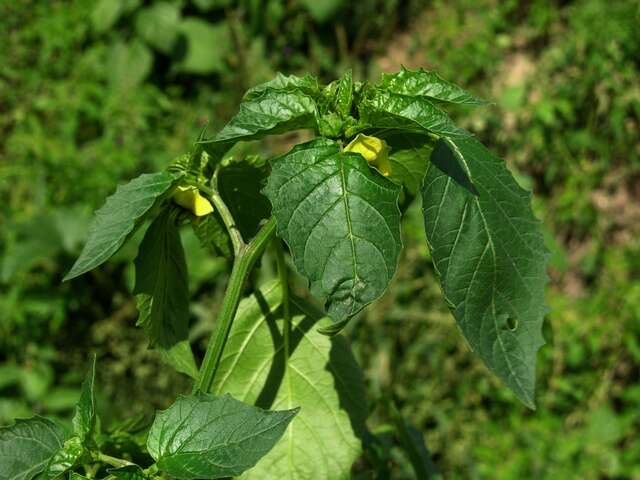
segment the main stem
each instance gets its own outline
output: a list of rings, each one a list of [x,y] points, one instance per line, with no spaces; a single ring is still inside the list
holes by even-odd
[[[198,379],[194,386],[194,391],[208,392],[212,385],[226,344],[242,293],[245,282],[254,265],[275,233],[276,224],[273,216],[260,230],[251,242],[241,248],[235,259],[217,322],[215,336],[211,336],[200,371]]]

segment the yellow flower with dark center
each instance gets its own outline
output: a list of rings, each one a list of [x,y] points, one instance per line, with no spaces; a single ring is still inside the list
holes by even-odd
[[[213,208],[210,202],[200,194],[197,188],[193,186],[178,186],[173,196],[175,203],[192,212],[195,216],[200,217],[204,216],[213,212]]]
[[[385,141],[376,137],[359,134],[345,147],[344,151],[358,153],[362,155],[365,160],[374,166],[385,176],[389,176],[391,172],[391,168],[388,156],[389,147]]]

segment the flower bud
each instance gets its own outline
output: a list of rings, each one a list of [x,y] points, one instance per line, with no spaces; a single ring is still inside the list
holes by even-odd
[[[374,166],[385,176],[389,176],[391,172],[391,168],[388,156],[389,148],[385,141],[376,137],[359,134],[343,149],[347,152],[359,153],[365,160]]]
[[[178,186],[173,196],[173,199],[175,203],[192,212],[195,216],[200,217],[204,216],[213,212],[213,208],[210,202],[200,194],[197,188],[193,186]]]

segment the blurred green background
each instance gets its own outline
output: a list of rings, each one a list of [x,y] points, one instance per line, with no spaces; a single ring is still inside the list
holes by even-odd
[[[370,428],[382,430],[389,420],[378,404],[392,397],[406,418],[423,433],[434,460],[447,479],[640,479],[640,3],[636,0],[499,1],[495,0],[164,0],[0,0],[0,425],[34,412],[69,419],[90,354],[97,352],[104,423],[167,406],[189,382],[162,365],[135,324],[136,311],[131,289],[135,241],[103,267],[67,284],[60,281],[81,247],[92,211],[122,182],[142,172],[165,167],[175,156],[188,151],[205,123],[212,132],[232,115],[244,90],[276,73],[315,73],[327,82],[351,67],[357,79],[377,79],[382,71],[424,66],[496,103],[488,108],[456,112],[456,119],[507,160],[520,182],[534,191],[536,214],[543,219],[547,243],[553,254],[550,266],[549,311],[544,331],[547,344],[538,354],[538,411],[528,411],[472,356],[441,297],[424,239],[419,208],[409,209],[404,228],[405,251],[394,285],[346,331],[366,374],[372,410]],[[200,352],[214,321],[229,266],[199,250],[197,239],[185,230],[192,299],[192,341]],[[290,136],[250,148],[264,154],[286,150],[298,137]],[[406,458],[393,451],[392,479],[413,478]],[[366,461],[355,470],[368,477]]]

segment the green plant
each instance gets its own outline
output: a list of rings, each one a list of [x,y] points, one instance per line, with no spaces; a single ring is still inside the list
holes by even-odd
[[[121,426],[100,429],[94,396],[95,360],[84,384],[70,433],[48,419],[33,417],[0,430],[0,473],[9,478],[57,477],[69,472],[70,478],[104,478],[220,478],[244,474],[245,478],[347,478],[364,445],[368,462],[381,472],[385,470],[384,438],[366,430],[367,411],[363,377],[345,339],[337,335],[352,317],[383,294],[392,280],[401,250],[400,229],[402,214],[416,196],[421,195],[427,241],[446,301],[471,346],[488,366],[527,406],[534,408],[535,358],[542,341],[546,252],[539,226],[531,211],[529,194],[521,189],[504,165],[466,131],[456,126],[441,107],[448,104],[479,105],[486,103],[432,72],[404,70],[384,76],[378,84],[354,82],[350,73],[324,87],[313,77],[279,76],[246,92],[237,114],[212,138],[201,136],[192,152],[177,159],[166,171],[142,175],[118,189],[95,214],[84,249],[65,279],[71,280],[105,263],[140,227],[147,226],[135,263],[139,324],[167,363],[194,380],[193,393],[179,398],[150,424],[135,419]],[[187,269],[178,227],[190,224],[205,249],[234,263],[215,329],[199,369],[189,342]],[[231,150],[236,143],[299,129],[313,130],[317,137],[266,163],[256,157],[237,159]],[[436,475],[420,434],[405,422],[391,403],[396,434],[419,477]],[[274,249],[277,276],[257,288],[251,273],[269,245]],[[295,294],[289,262],[308,283],[311,296],[324,304],[321,310],[306,292]]]

